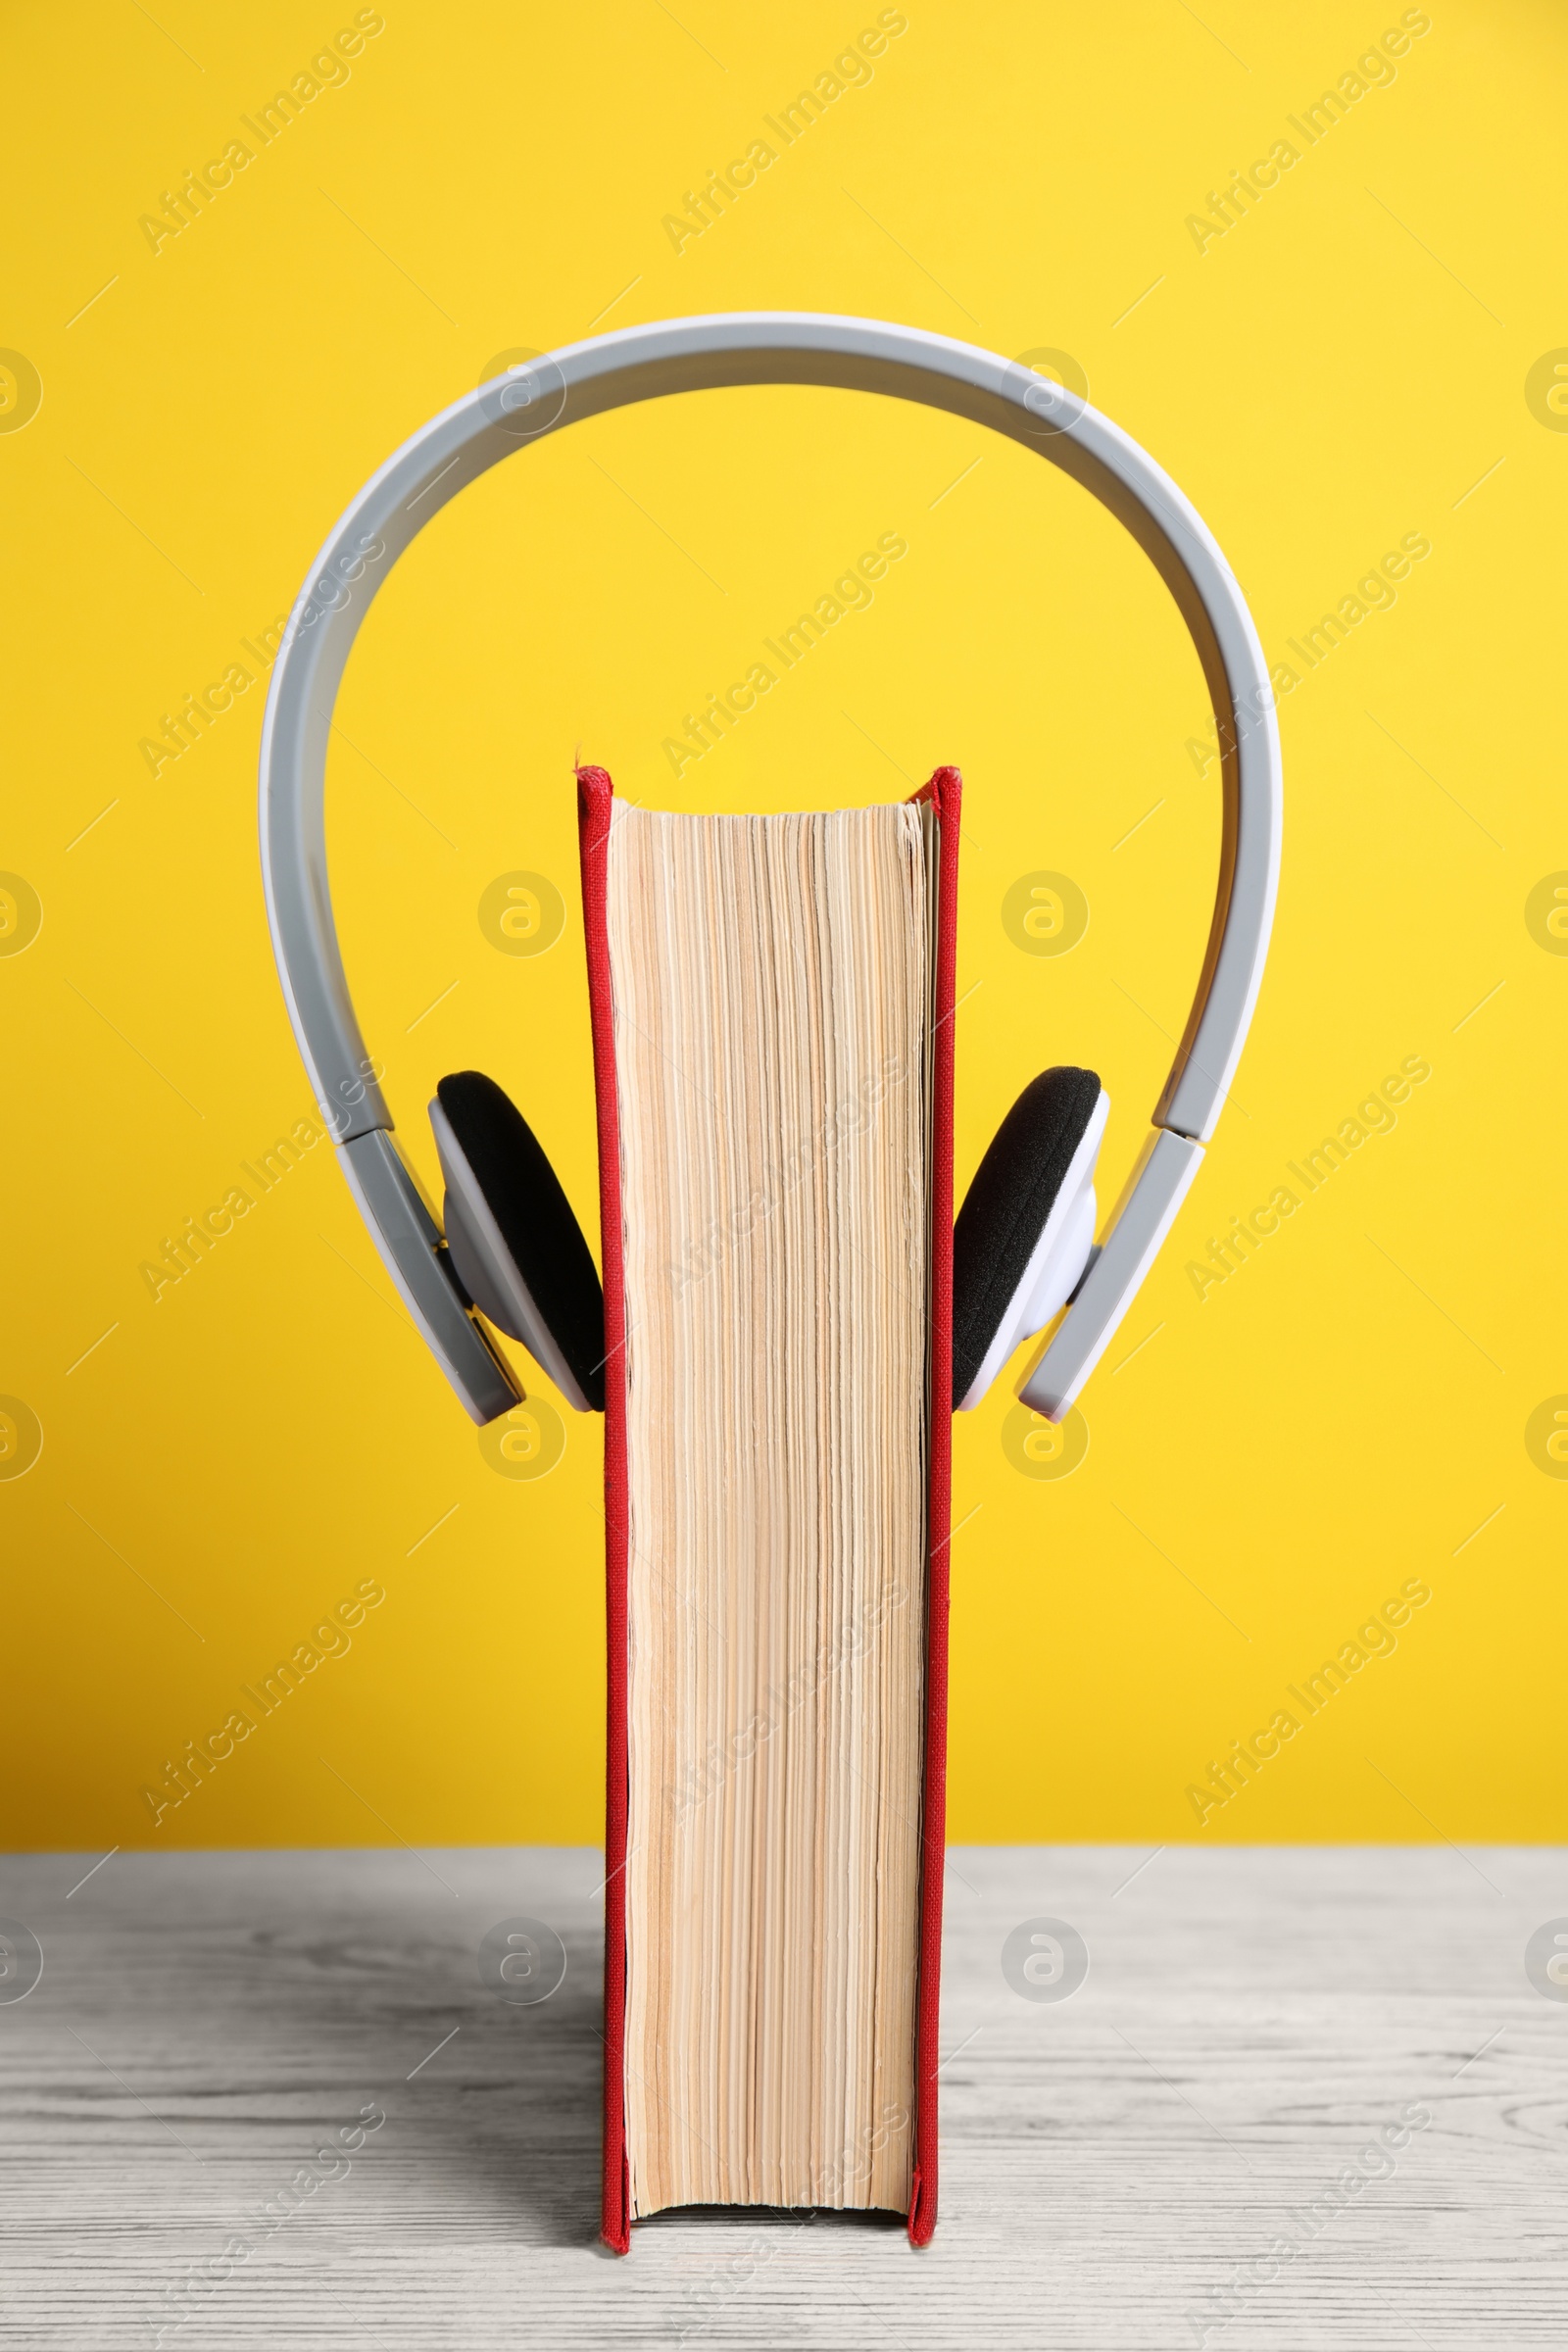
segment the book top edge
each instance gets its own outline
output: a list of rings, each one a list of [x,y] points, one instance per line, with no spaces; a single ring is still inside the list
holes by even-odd
[[[619,824],[632,815],[669,825],[706,825],[732,826],[813,822],[834,818],[865,816],[892,810],[908,810],[912,805],[909,799],[871,802],[831,808],[761,810],[671,810],[649,808],[642,803],[622,800],[617,795],[612,805],[612,822]]]

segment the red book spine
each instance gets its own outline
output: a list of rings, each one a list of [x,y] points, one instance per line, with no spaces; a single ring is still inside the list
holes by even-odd
[[[957,859],[962,779],[956,767],[938,768],[916,799],[930,802],[940,822],[940,844],[932,1122],[931,1419],[928,1440],[928,1544],[922,1866],[915,2067],[914,2164],[907,2228],[911,2245],[930,2243],[937,2217],[939,2013],[945,1847],[952,1450],[954,1055]]]
[[[607,1728],[602,2237],[615,2252],[627,2252],[630,2240],[629,2182],[624,2144],[625,1914],[624,1873],[627,1827],[627,1589],[628,1508],[624,1361],[624,1281],[617,1103],[607,917],[608,846],[614,792],[606,770],[578,767],[580,858],[594,1062],[600,1175],[602,1276],[605,1310],[606,1382],[605,1446]]]

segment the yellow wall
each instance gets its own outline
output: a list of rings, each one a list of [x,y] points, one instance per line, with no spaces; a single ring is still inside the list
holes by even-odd
[[[5,635],[13,670],[0,865],[37,893],[42,930],[0,963],[8,1105],[0,1389],[37,1416],[42,1454],[0,1492],[9,1596],[11,1842],[76,1846],[595,1838],[601,1794],[600,1426],[570,1419],[564,1459],[542,1480],[502,1477],[401,1313],[324,1145],[264,1193],[242,1172],[311,1108],[271,965],[254,842],[262,644],[346,501],[393,447],[506,354],[666,315],[769,306],[885,315],[1018,353],[1058,350],[1193,498],[1237,568],[1271,657],[1304,673],[1283,703],[1288,842],[1275,947],[1236,1096],[1166,1253],[1084,1403],[1090,1447],[1065,1479],[1026,1477],[1008,1456],[1006,1392],[956,1424],[952,1827],[960,1838],[1530,1839],[1562,1837],[1563,1476],[1530,1418],[1567,1389],[1561,1234],[1563,947],[1526,904],[1568,860],[1556,706],[1568,418],[1548,402],[1563,309],[1562,20],[1545,4],[1437,0],[1389,74],[1312,145],[1290,122],[1402,20],[1397,6],[990,8],[915,0],[873,67],[790,147],[764,126],[878,12],[812,2],[769,24],[734,5],[452,11],[408,0],[268,146],[242,126],[355,13],[290,5],[245,14],[167,0],[14,21],[5,342],[37,370],[42,407],[0,442],[9,521]],[[513,1090],[597,1229],[571,761],[579,747],[646,804],[760,808],[895,798],[941,760],[965,769],[958,1076],[959,1184],[1024,1079],[1057,1058],[1098,1067],[1113,1099],[1108,1166],[1136,1150],[1192,989],[1218,834],[1198,667],[1162,589],[1114,525],[1051,468],[952,419],[804,390],[711,396],[597,420],[522,454],[439,516],[378,598],[349,668],[329,784],[335,893],[364,1022],[416,1159],[435,1179],[423,1103],[443,1071],[476,1064]],[[720,749],[672,776],[662,741],[884,530],[909,554]],[[1412,1581],[1431,1596],[1229,1803],[1199,1820],[1187,1791]],[[141,1790],[345,1603],[359,1622],[157,1827]],[[500,954],[477,915],[489,884],[521,869],[562,889],[565,933],[539,957]],[[1072,877],[1092,917],[1069,955],[1025,955],[1002,921],[1007,890],[1042,869]],[[1412,1059],[1431,1072],[1314,1195],[1288,1171]],[[759,136],[782,151],[727,214],[677,249],[663,216]],[[1289,648],[1413,533],[1430,549],[1314,668]],[[142,1264],[236,1185],[258,1197],[199,1268],[153,1298]],[[200,218],[154,248],[139,219],[236,137],[257,151]],[[1302,1201],[1240,1271],[1199,1293],[1189,1262],[1283,1184]],[[141,741],[235,662],[259,674],[199,741],[153,772]],[[1300,156],[1224,235],[1194,232],[1211,192],[1287,138]]]

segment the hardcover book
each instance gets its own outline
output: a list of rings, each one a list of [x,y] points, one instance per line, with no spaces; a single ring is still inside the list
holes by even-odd
[[[603,2235],[624,2252],[634,2220],[690,2203],[899,2211],[924,2244],[936,2215],[936,2056],[944,1828],[952,1312],[952,1073],[958,772],[941,768],[913,802],[811,814],[676,815],[619,804],[603,769],[579,769],[581,851],[598,1110],[606,1327],[606,1494],[609,1659]]]

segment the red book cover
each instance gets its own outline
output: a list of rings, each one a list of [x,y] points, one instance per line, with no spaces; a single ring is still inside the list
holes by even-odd
[[[627,1798],[627,1568],[628,1507],[624,1360],[624,1283],[617,1094],[606,905],[613,787],[605,769],[586,765],[577,769],[581,872],[597,1105],[606,1360],[605,1471],[607,1639],[607,1740],[602,2237],[617,2253],[630,2245],[630,2191],[624,2137],[625,1900]],[[934,1006],[931,1313],[931,1420],[928,1448],[926,1670],[912,2192],[906,2226],[913,2245],[929,2243],[936,2222],[938,2171],[938,2038],[945,1829],[952,1395],[953,1080],[957,855],[961,791],[959,770],[943,766],[915,798],[933,808],[941,828]]]

